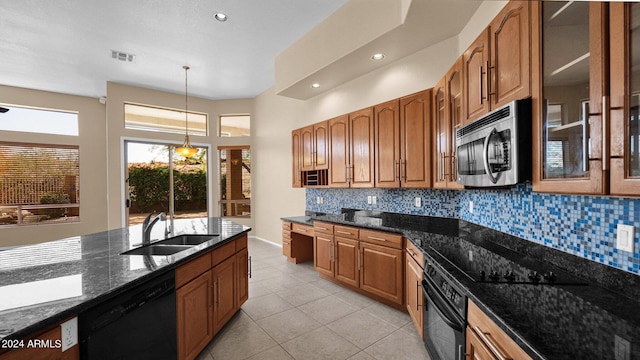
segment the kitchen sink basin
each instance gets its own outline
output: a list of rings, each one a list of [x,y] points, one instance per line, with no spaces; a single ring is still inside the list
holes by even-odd
[[[191,248],[194,245],[171,245],[154,244],[145,246],[133,249],[125,252],[120,255],[145,255],[166,256],[174,254]]]
[[[173,245],[198,245],[202,243],[212,239],[219,235],[181,235],[159,241],[154,244]]]

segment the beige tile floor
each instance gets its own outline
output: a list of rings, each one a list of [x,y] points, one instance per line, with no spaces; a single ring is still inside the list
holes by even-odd
[[[252,259],[252,276],[250,280],[249,299],[199,356],[198,360],[256,359],[264,360],[279,359],[352,359],[356,360],[377,359],[430,359],[408,315],[320,278],[313,268],[312,262],[295,265],[287,262],[279,247],[259,240],[249,239],[249,252]]]

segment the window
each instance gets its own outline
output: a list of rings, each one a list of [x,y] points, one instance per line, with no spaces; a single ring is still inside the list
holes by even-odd
[[[37,109],[24,107],[3,105],[8,111],[4,113],[0,113],[0,130],[59,135],[63,135],[78,136],[78,114],[73,112],[68,112],[56,110]]]
[[[128,103],[124,103],[125,128],[130,129],[185,134],[185,112],[176,110]],[[207,114],[188,111],[188,134],[195,135],[206,136],[208,127],[208,118]]]
[[[250,115],[220,115],[220,137],[226,137],[250,136]]]
[[[45,145],[39,144],[21,144],[0,142],[0,226],[21,225],[30,225],[42,223],[54,223],[75,222],[79,221],[79,148],[75,146]]]
[[[220,192],[221,196],[220,205],[220,215],[224,217],[250,217],[251,213],[251,165],[250,148],[247,146],[234,146],[232,147],[219,147],[220,181]]]

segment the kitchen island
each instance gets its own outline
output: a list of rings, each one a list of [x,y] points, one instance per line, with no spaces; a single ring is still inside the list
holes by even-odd
[[[207,252],[222,246],[248,233],[252,229],[227,220],[216,218],[200,218],[157,222],[151,233],[151,241],[186,234],[216,235],[209,240],[172,255],[151,256],[135,255],[120,255],[125,251],[142,246],[142,229],[140,225],[70,238],[34,245],[0,250],[0,340],[7,344],[12,340],[21,340],[58,324],[163,274],[170,272]],[[0,353],[8,349],[0,349]]]

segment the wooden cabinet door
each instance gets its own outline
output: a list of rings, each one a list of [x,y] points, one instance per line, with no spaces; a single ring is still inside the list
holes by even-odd
[[[302,187],[301,164],[301,129],[297,129],[292,131],[292,187],[297,188]]]
[[[605,194],[608,190],[608,142],[602,140],[607,138],[608,127],[602,124],[603,95],[608,93],[607,40],[602,35],[607,33],[605,16],[609,5],[603,2],[542,2],[530,2],[532,22],[535,30],[532,34],[532,55],[533,137],[533,191],[540,192],[595,194]]]
[[[314,137],[314,170],[328,169],[328,121],[322,121],[324,122],[317,123],[313,125]]]
[[[487,29],[481,33],[481,34],[463,54],[463,124],[470,123],[489,111],[490,105],[488,98],[488,74],[487,72],[489,64],[489,30]]]
[[[239,308],[248,300],[249,294],[249,270],[248,268],[249,264],[249,260],[248,249],[246,248],[236,254],[237,260],[237,294],[236,307]]]
[[[334,257],[335,269],[335,278],[340,281],[353,286],[358,287],[359,283],[359,264],[358,241],[339,237],[336,236],[334,242],[334,249],[335,253]]]
[[[351,167],[350,171],[351,187],[356,187],[365,188],[374,186],[374,129],[373,108],[367,108],[349,114],[350,148],[350,161]]]
[[[431,113],[431,93],[429,89],[400,99],[400,116],[401,150],[400,179],[401,187],[406,188],[422,188],[431,187]]]
[[[404,300],[403,286],[404,284],[403,269],[404,265],[402,250],[394,249],[367,243],[360,241],[360,259],[361,263],[360,276],[360,288],[364,290],[398,304],[402,305]]]
[[[400,130],[400,112],[398,100],[394,100],[374,106],[375,162],[375,187],[384,188],[400,188],[401,137]]]
[[[329,162],[328,178],[329,187],[349,187],[349,160],[350,156],[349,149],[349,124],[348,115],[344,115],[339,117],[329,120],[328,125],[328,138],[329,146],[328,150]]]
[[[235,313],[238,308],[237,305],[237,266],[236,256],[232,256],[215,266],[212,270],[214,281],[214,331],[218,332]]]
[[[462,96],[463,92],[463,61],[461,56],[446,74],[446,107],[447,121],[446,126],[447,138],[447,155],[445,158],[447,165],[446,172],[447,188],[452,189],[461,189],[464,187],[457,182],[458,173],[457,172],[457,163],[456,130],[463,126]]]
[[[640,192],[640,69],[640,55],[637,50],[640,45],[640,35],[637,31],[637,24],[631,20],[640,18],[640,3],[610,3],[610,97],[610,128],[611,132],[610,175],[610,193],[616,195],[638,196]]]
[[[309,171],[314,169],[314,154],[315,150],[314,148],[315,144],[314,137],[314,129],[313,124],[309,126],[305,127],[300,130],[301,142],[301,149],[300,147],[301,155],[300,157],[301,161],[300,165],[302,171]]]
[[[318,234],[314,236],[314,269],[319,273],[332,277],[334,276],[333,247],[333,235]]]
[[[448,123],[445,112],[446,106],[445,86],[446,80],[446,76],[436,84],[432,90],[432,102],[433,108],[432,112],[433,126],[433,148],[434,148],[432,160],[433,168],[433,188],[447,188],[447,180],[449,172],[450,162],[448,162],[446,157],[448,152],[450,138],[448,135]]]
[[[423,338],[424,328],[423,329],[424,319],[423,306],[424,298],[421,286],[423,275],[423,270],[410,256],[406,256],[405,281],[405,299],[407,311],[412,319],[420,338]]]
[[[491,34],[490,44],[491,48],[489,75],[490,82],[489,95],[492,109],[496,108],[514,100],[526,98],[531,95],[530,81],[531,77],[530,70],[530,30],[529,1],[510,1],[489,26]]]
[[[177,322],[178,354],[178,359],[194,359],[211,340],[214,336],[213,295],[214,290],[212,273],[208,271],[195,279],[176,290]]]

